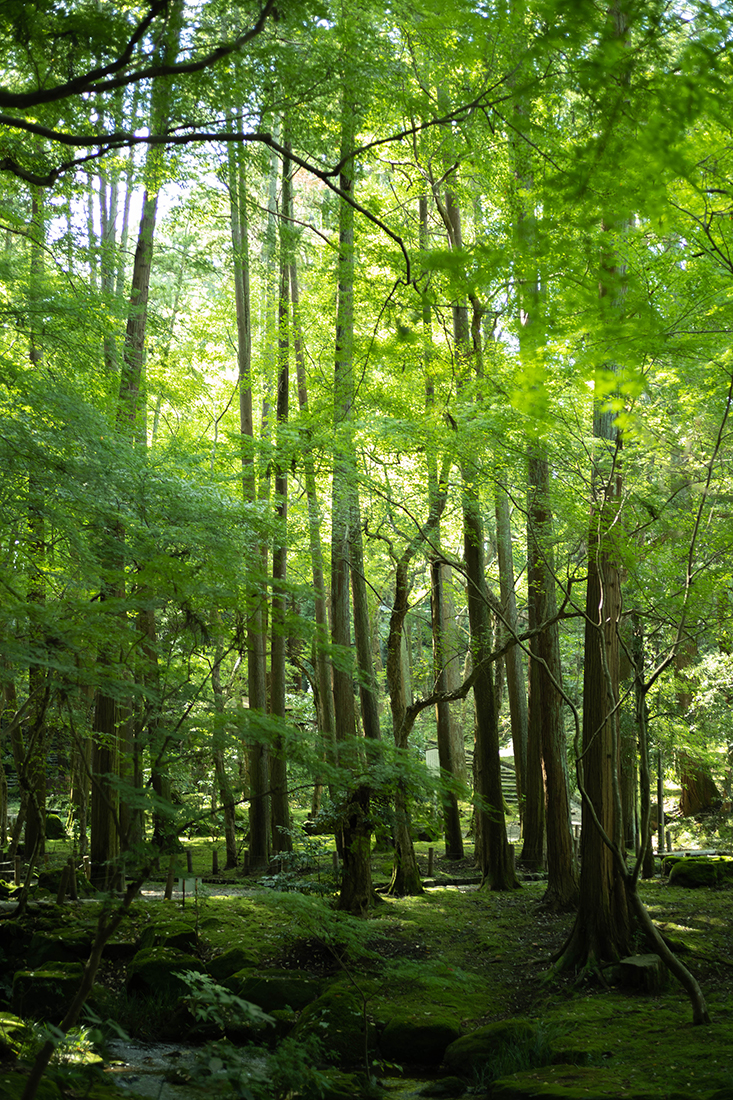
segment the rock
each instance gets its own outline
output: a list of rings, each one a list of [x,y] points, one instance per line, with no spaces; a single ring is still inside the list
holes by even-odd
[[[290,1008],[297,1011],[306,1007],[320,995],[322,984],[303,971],[271,969],[256,971],[246,967],[225,980],[223,984],[238,996],[259,1006],[267,1013],[280,1009]]]
[[[155,946],[139,950],[129,964],[127,974],[127,993],[145,996],[160,995],[174,997],[185,996],[189,991],[188,987],[182,979],[176,977],[176,972],[191,970],[200,973],[205,973],[205,966],[196,957],[167,948]]]
[[[487,1025],[451,1043],[445,1051],[444,1064],[451,1071],[468,1076],[481,1071],[482,1067],[499,1062],[509,1048],[532,1045],[537,1035],[536,1026],[527,1020],[517,1018]]]
[[[457,1100],[466,1094],[466,1084],[461,1078],[453,1076],[448,1076],[435,1081],[431,1082],[422,1088],[419,1093],[420,1096],[445,1098],[445,1100]]]
[[[677,860],[670,869],[669,884],[689,888],[708,887],[717,885],[727,877],[733,876],[733,860],[724,857],[702,858],[693,857]]]
[[[0,1059],[4,1060],[17,1057],[21,1047],[26,1038],[30,1036],[30,1029],[26,1023],[16,1015],[6,1012],[0,1012]]]
[[[24,1075],[17,1073],[0,1073],[0,1096],[5,1100],[21,1100],[27,1079]],[[55,1082],[45,1079],[40,1082],[36,1096],[38,1100],[63,1100],[60,1088]]]
[[[91,946],[91,936],[73,928],[62,928],[51,931],[38,931],[33,934],[29,948],[26,962],[28,969],[39,968],[50,962],[65,962],[80,961],[88,957]]]
[[[64,823],[59,815],[52,813],[46,815],[45,830],[46,839],[53,840],[65,839],[67,835]]]
[[[300,1041],[313,1036],[321,1042],[325,1059],[343,1066],[363,1064],[365,1052],[364,1012],[361,998],[350,988],[341,983],[334,983],[320,997],[304,1008],[292,1035]],[[371,1051],[375,1045],[375,1030],[368,1020],[368,1047]]]
[[[255,969],[258,960],[254,954],[239,946],[234,946],[213,957],[208,963],[208,972],[216,982],[221,983],[241,971]]]
[[[662,960],[655,954],[645,954],[625,958],[620,961],[618,968],[620,983],[623,987],[647,994],[658,994],[666,987],[668,980],[668,970]]]
[[[44,968],[33,970],[20,970],[15,973],[13,980],[12,1002],[13,1012],[20,1016],[46,1020],[55,1023],[60,1022],[81,982],[83,970],[82,964],[77,962],[58,962],[47,964]]]
[[[182,920],[173,919],[168,921],[157,921],[147,926],[140,937],[140,948],[161,947],[186,952],[197,947],[197,935],[194,927]]]
[[[460,1027],[454,1019],[435,1016],[420,1016],[413,1014],[402,1016],[395,1016],[390,1019],[380,1037],[379,1044],[382,1057],[399,1065],[406,1064],[439,1065],[442,1061],[447,1047],[460,1037]]]
[[[366,1082],[359,1075],[332,1069],[319,1072],[318,1079],[318,1087],[321,1100],[373,1100],[386,1094],[380,1089],[371,1082]]]

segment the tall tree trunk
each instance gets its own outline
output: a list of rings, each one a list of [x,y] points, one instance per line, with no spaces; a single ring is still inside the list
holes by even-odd
[[[243,501],[245,507],[256,503],[257,495],[251,362],[252,340],[246,179],[243,149],[231,143],[228,154],[230,211],[230,220],[233,249],[239,395],[239,415],[242,450],[241,464]],[[265,869],[269,861],[269,766],[266,743],[258,738],[255,726],[247,745],[249,770],[249,852],[251,869]],[[246,634],[248,702],[251,715],[264,714],[267,708],[265,634],[263,611],[257,579],[260,575],[262,558],[261,550],[257,547],[252,553],[248,573],[255,579],[248,594],[248,606],[246,610]]]
[[[308,446],[303,456],[308,515],[309,547],[312,563],[316,636],[314,640],[315,694],[319,733],[323,754],[331,763],[335,763],[335,729],[334,706],[329,662],[327,656],[328,618],[321,537],[321,511],[317,493],[315,469],[312,452]],[[299,405],[301,416],[306,413],[308,405],[305,359],[299,313],[299,292],[295,254],[292,254],[290,269],[292,312],[292,332],[297,374]],[[311,815],[317,814],[320,804],[321,781],[316,777]]]
[[[515,779],[520,817],[523,821],[526,793],[528,721],[526,692],[520,647],[515,645],[508,650],[505,657],[507,688],[514,755]],[[518,634],[518,621],[513,560],[509,500],[506,491],[497,485],[495,496],[495,506],[501,604],[507,631]]]
[[[540,720],[539,734],[545,779],[548,881],[545,903],[556,909],[572,909],[578,902],[578,884],[571,824],[565,732],[563,718],[562,676],[558,622],[552,622],[557,613],[552,542],[552,517],[549,508],[549,465],[543,454],[536,456],[530,454],[528,483],[534,491],[528,503],[528,545],[529,627],[547,626],[531,642],[532,689],[535,693],[536,714]]]
[[[518,883],[507,838],[499,750],[498,708],[492,666],[487,662],[492,649],[492,634],[484,558],[484,535],[479,496],[469,464],[465,459],[462,463],[462,510],[464,558],[466,575],[471,657],[474,669],[481,667],[473,686],[476,720],[474,763],[477,803],[475,818],[477,857],[484,881],[494,890],[516,889]],[[467,382],[472,355],[467,305],[456,302],[453,307],[453,335],[459,387]],[[443,215],[451,246],[455,250],[462,248],[461,214],[453,194],[449,192],[446,197]],[[474,299],[474,353],[480,374],[480,308]]]
[[[45,698],[50,687],[49,672],[44,666],[43,656],[46,648],[45,635],[41,622],[46,599],[46,532],[44,490],[32,466],[28,473],[28,508],[27,519],[31,569],[27,589],[27,599],[36,611],[31,620],[28,683],[29,697],[32,701],[26,728],[24,769],[18,777],[26,788],[28,797],[25,838],[27,855],[36,850],[39,857],[43,855],[45,848],[46,787],[47,781]],[[39,188],[32,187],[32,224],[30,238],[30,289],[31,311],[29,356],[32,369],[37,372],[42,369],[43,361],[41,310],[45,221],[42,193]]]
[[[334,712],[340,764],[352,770],[356,780],[347,793],[339,839],[342,858],[342,879],[338,908],[357,915],[366,913],[373,903],[370,856],[371,849],[370,788],[356,776],[359,766],[354,740],[356,732],[353,673],[345,659],[352,643],[349,610],[349,588],[352,554],[359,549],[361,533],[352,538],[351,525],[359,522],[356,493],[356,463],[352,426],[354,391],[353,370],[354,319],[354,210],[343,198],[340,203],[339,226],[338,290],[334,387],[334,429],[335,439],[332,490],[331,623],[333,644],[342,654],[333,666]],[[355,105],[345,88],[342,104],[340,189],[346,194],[353,193],[354,162],[352,158],[356,119]],[[365,722],[374,717],[369,698],[371,691],[367,684],[367,707],[364,717]],[[361,651],[362,637],[357,640]]]
[[[287,599],[286,585],[287,569],[287,538],[288,488],[286,438],[289,409],[289,313],[290,253],[287,230],[280,228],[280,288],[278,310],[279,338],[278,342],[279,360],[276,415],[277,432],[276,449],[275,492],[278,527],[273,550],[273,571],[271,665],[271,713],[284,724],[286,711]],[[292,851],[285,743],[283,735],[278,733],[272,747],[270,759],[272,847],[275,853]],[[286,155],[282,168],[282,204],[286,215],[290,208],[290,161]],[[283,145],[288,148],[286,137]]]
[[[450,784],[453,780],[465,778],[465,753],[462,766],[455,749],[457,732],[454,728],[450,703],[439,701],[435,708],[439,763],[445,781],[441,796],[443,807],[445,854],[447,859],[458,861],[464,857],[462,829],[457,794]],[[434,692],[445,693],[455,686],[449,683],[448,669],[455,656],[450,650],[445,582],[448,568],[442,559],[440,522],[438,517],[428,548],[431,585],[431,624]],[[435,406],[434,353],[432,333],[432,310],[427,287],[423,287],[421,298],[424,372],[425,378],[426,408],[429,412]],[[431,514],[440,492],[437,455],[429,448],[427,456],[429,496],[429,505]],[[424,195],[418,199],[420,249],[425,252],[428,247],[428,198]]]

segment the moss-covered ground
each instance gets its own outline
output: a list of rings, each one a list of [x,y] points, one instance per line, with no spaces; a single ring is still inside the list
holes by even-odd
[[[380,1027],[396,1016],[455,1020],[465,1033],[493,1021],[519,1016],[541,1022],[564,1060],[584,1067],[578,1096],[588,1095],[588,1073],[600,1095],[707,1098],[717,1090],[733,1090],[733,942],[731,938],[732,882],[696,891],[673,886],[661,878],[642,884],[642,893],[655,921],[701,983],[713,1018],[710,1027],[693,1027],[687,998],[674,980],[660,996],[633,995],[616,987],[612,970],[603,982],[590,974],[550,977],[550,963],[572,926],[572,914],[553,914],[542,907],[544,884],[536,880],[507,895],[476,888],[471,861],[449,866],[436,857],[436,885],[417,898],[381,898],[368,920],[343,916],[334,911],[330,854],[324,844],[320,872],[287,869],[257,881],[232,871],[211,882],[211,841],[186,841],[199,887],[183,906],[180,892],[168,903],[153,893],[135,904],[118,937],[121,944],[138,942],[146,927],[188,923],[198,933],[198,950],[203,963],[236,946],[257,968],[280,967],[340,976],[363,996],[368,1013]],[[124,952],[111,950],[101,969],[97,1008],[143,1038],[154,1038],[170,1005],[131,1001],[124,992]],[[67,922],[93,926],[95,902],[66,908]],[[389,855],[374,854],[375,881],[384,885],[389,869]],[[557,1076],[557,1067],[531,1070],[537,1086]],[[44,921],[43,910],[32,908],[30,920]],[[417,846],[425,870],[428,844]],[[306,883],[311,893],[302,893],[292,887]],[[185,875],[185,853],[179,871]]]

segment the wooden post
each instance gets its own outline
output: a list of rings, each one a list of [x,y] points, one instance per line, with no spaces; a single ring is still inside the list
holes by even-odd
[[[427,877],[432,879],[434,871],[434,847],[429,847],[428,852]]]
[[[658,801],[658,855],[662,855],[665,850],[665,828],[664,805],[664,785],[662,767],[662,756],[661,748],[658,752],[657,803]]]
[[[212,852],[212,873],[217,876],[219,872],[218,859],[218,849],[214,848]]]
[[[73,857],[69,857],[68,861],[69,875],[69,896],[72,901],[78,900],[78,889],[75,863]]]
[[[69,864],[67,863],[63,867],[56,899],[56,904],[60,906],[64,902],[67,890],[69,879]]]
[[[90,859],[88,855],[84,855],[83,860],[83,865],[85,877],[90,881]]]
[[[175,858],[172,854],[169,860],[169,864],[165,890],[164,896],[164,900],[171,901],[172,899],[174,879],[174,872]]]
[[[246,876],[250,873],[250,854],[249,849],[245,849],[243,853],[243,872]]]

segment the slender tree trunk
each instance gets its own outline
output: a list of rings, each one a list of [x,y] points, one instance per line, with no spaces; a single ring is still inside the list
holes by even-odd
[[[252,341],[246,180],[243,150],[232,144],[229,148],[229,182],[231,234],[233,247],[239,393],[240,436],[242,447],[242,491],[245,508],[257,500],[251,360]],[[253,870],[266,868],[269,861],[269,768],[267,747],[263,740],[252,735],[247,746],[249,761],[249,842],[250,864]],[[267,706],[264,615],[256,578],[260,575],[262,555],[258,547],[252,553],[248,571],[255,580],[248,594],[249,605],[246,610],[248,705],[252,715],[265,714]]]
[[[290,253],[287,232],[282,228],[280,235],[280,289],[278,311],[279,339],[279,362],[276,417],[277,428],[275,486],[276,510],[278,525],[273,552],[272,635],[271,648],[271,713],[284,724],[286,711],[287,595],[285,586],[287,577],[287,541],[288,485],[286,445],[287,424],[289,412],[289,312]],[[292,851],[287,775],[287,763],[284,737],[280,733],[275,739],[270,756],[272,846],[275,853]],[[290,193],[290,161],[286,156],[282,169],[282,205],[286,212],[291,208]],[[286,137],[283,145],[288,148]]]
[[[316,705],[319,733],[323,754],[331,763],[335,762],[335,722],[332,684],[326,648],[328,636],[328,618],[321,537],[321,511],[317,493],[315,469],[312,453],[308,447],[303,456],[308,515],[309,547],[312,561],[316,634],[314,641],[314,661],[316,672]],[[299,292],[295,254],[291,257],[290,274],[292,309],[292,333],[297,373],[299,405],[301,416],[307,412],[308,405],[305,360],[299,314]],[[318,812],[318,801],[321,784],[318,778],[315,783],[312,812],[313,816]]]
[[[515,769],[515,777],[520,817],[523,821],[526,794],[528,721],[526,692],[520,647],[515,645],[508,650],[505,657],[507,685]],[[508,631],[518,633],[518,620],[513,562],[509,500],[505,490],[497,485],[495,500],[497,543],[497,554],[499,566],[500,590],[503,613]]]
[[[354,320],[354,210],[343,198],[340,203],[337,319],[334,388],[334,428],[335,440],[332,491],[331,623],[333,645],[339,648],[341,656],[333,665],[334,712],[340,764],[358,772],[358,759],[354,739],[356,731],[353,674],[345,659],[352,643],[349,610],[349,586],[353,553],[359,551],[361,533],[352,537],[352,525],[359,521],[356,500],[356,464],[352,424],[354,391],[353,368]],[[369,817],[370,793],[368,785],[357,778],[347,793],[341,828],[342,881],[338,909],[356,914],[364,914],[372,907],[374,897],[371,879],[371,826]],[[354,103],[345,89],[342,105],[340,189],[347,194],[352,193],[354,164],[351,155],[354,146],[356,115]],[[365,723],[372,722],[376,715],[371,705],[371,685],[366,685]],[[363,617],[356,643],[363,658]]]

